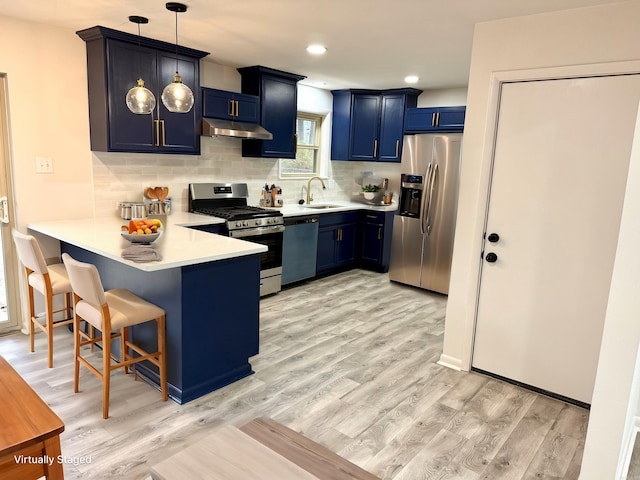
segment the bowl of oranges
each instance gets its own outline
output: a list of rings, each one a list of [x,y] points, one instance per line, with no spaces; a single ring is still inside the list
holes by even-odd
[[[132,219],[128,225],[121,226],[121,236],[132,243],[144,243],[149,244],[157,240],[162,233],[162,221],[155,219]]]

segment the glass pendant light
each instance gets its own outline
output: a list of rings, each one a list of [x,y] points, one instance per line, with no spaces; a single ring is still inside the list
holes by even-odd
[[[144,81],[141,77],[137,79],[137,84],[129,90],[126,96],[126,104],[130,111],[135,114],[150,114],[155,109],[156,103],[156,99],[153,93],[145,87]],[[148,18],[137,16],[130,16],[129,20],[138,25],[138,44],[140,48],[140,24],[144,24],[148,23]]]
[[[170,112],[179,113],[187,113],[192,109],[194,102],[194,97],[190,88],[182,82],[181,77],[178,72],[178,29],[177,12],[186,12],[187,6],[180,3],[170,2],[165,4],[168,10],[175,12],[176,38],[176,71],[172,83],[168,84],[164,89],[161,96],[162,101],[165,106]]]

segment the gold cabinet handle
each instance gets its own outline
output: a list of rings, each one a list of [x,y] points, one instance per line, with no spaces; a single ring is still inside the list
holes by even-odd
[[[239,116],[239,102],[237,101],[235,101],[235,115],[236,117]]]
[[[432,127],[436,126],[436,113],[432,113],[432,121],[431,125]]]
[[[381,230],[382,230],[380,226],[378,229],[378,234],[377,239],[380,240],[381,240]]]
[[[440,120],[440,113],[439,111],[436,115],[436,126],[439,126]]]
[[[377,149],[378,141],[376,140],[374,140],[374,148],[373,157],[377,157]]]
[[[298,136],[298,134],[297,133],[295,134],[294,135],[294,139],[295,143],[294,150],[294,155],[297,155]]]
[[[166,137],[165,126],[165,122],[164,120],[160,120],[160,121],[162,125],[162,146],[166,146]]]
[[[396,140],[396,149],[395,156],[396,158],[399,157],[399,146],[400,140]]]
[[[156,146],[160,146],[160,120],[154,120],[155,126],[155,131],[156,129],[155,136],[155,141],[154,145]]]
[[[338,228],[337,233],[337,241],[341,241],[342,239],[342,229],[340,228]]]
[[[233,100],[229,100],[229,108],[228,112],[229,116],[234,116],[234,102]]]

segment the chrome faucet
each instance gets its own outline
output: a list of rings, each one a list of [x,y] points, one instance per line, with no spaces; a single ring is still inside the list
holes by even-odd
[[[308,206],[313,200],[313,197],[310,192],[310,186],[311,182],[315,179],[319,180],[321,182],[323,190],[327,188],[326,187],[323,180],[318,176],[314,176],[309,179],[307,186],[307,195],[306,202]]]

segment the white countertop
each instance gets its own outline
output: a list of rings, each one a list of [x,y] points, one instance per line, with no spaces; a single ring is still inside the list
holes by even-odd
[[[355,210],[390,211],[395,211],[398,206],[395,201],[389,205],[380,204],[376,205],[364,203],[348,201],[327,201],[325,202],[313,202],[310,206],[305,204],[301,205],[294,204],[290,205],[287,204],[280,208],[272,208],[282,212],[285,217],[320,214],[327,213],[334,213]],[[315,207],[324,207],[322,208],[313,208]]]
[[[162,260],[143,263],[138,263],[121,258],[121,251],[131,244],[121,236],[121,226],[129,223],[116,216],[71,220],[40,222],[28,225],[29,229],[79,247],[89,251],[145,271],[155,271],[261,253],[267,251],[267,247],[259,244],[187,228],[187,226],[208,225],[225,222],[224,220],[210,216],[178,212],[174,212],[166,217],[152,216],[150,218],[160,218],[164,224],[163,235],[151,245],[162,254]]]
[[[162,260],[142,263],[138,263],[121,258],[122,250],[131,244],[120,235],[120,227],[129,223],[117,217],[98,217],[85,219],[42,222],[27,225],[31,230],[145,271],[154,271],[266,252],[268,247],[259,244],[220,235],[215,235],[185,227],[225,223],[223,219],[205,215],[182,212],[173,212],[166,217],[152,216],[150,218],[161,218],[164,224],[163,235],[151,245],[162,254]],[[329,208],[310,208],[305,205],[289,205],[276,209],[282,212],[285,217],[309,215],[367,209],[374,211],[394,211],[398,208],[395,202],[390,205],[375,205],[346,201],[312,203],[311,206],[329,206]]]

